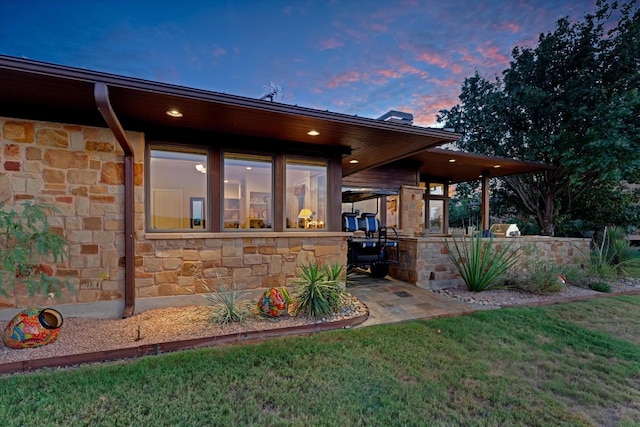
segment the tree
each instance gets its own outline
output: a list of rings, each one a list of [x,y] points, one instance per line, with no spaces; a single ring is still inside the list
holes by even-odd
[[[530,161],[539,161],[554,165],[555,169],[540,173],[502,178],[509,189],[518,196],[520,210],[534,214],[543,235],[553,235],[559,218],[580,218],[585,199],[598,199],[617,190],[622,180],[637,180],[640,167],[640,41],[640,13],[637,0],[631,0],[622,5],[598,0],[596,14],[587,14],[581,22],[573,23],[566,18],[558,20],[554,32],[540,35],[537,47],[517,47],[513,49],[510,67],[504,71],[502,80],[488,81],[477,73],[463,82],[460,98],[461,104],[440,112],[439,121],[463,134],[458,146],[463,150]],[[627,204],[629,198],[617,198]]]

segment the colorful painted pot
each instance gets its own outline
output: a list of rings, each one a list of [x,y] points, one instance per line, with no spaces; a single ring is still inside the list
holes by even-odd
[[[57,338],[63,322],[63,317],[57,310],[50,308],[41,309],[39,308],[29,308],[20,312],[9,322],[4,331],[3,336],[4,343],[9,347],[18,349],[23,348],[30,348],[45,345],[54,342]]]
[[[288,309],[289,295],[285,289],[280,290],[276,288],[271,288],[263,293],[257,304],[259,312],[263,315],[270,317],[277,317],[282,316],[288,313]]]

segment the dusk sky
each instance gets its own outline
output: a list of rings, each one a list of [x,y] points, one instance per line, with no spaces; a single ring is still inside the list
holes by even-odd
[[[463,80],[476,71],[490,79],[508,67],[512,48],[516,46],[535,46],[540,33],[554,30],[556,21],[564,15],[575,21],[595,11],[595,0],[457,0],[439,1],[307,0],[186,1],[0,0],[0,54],[13,56],[243,96],[258,98],[265,94],[265,86],[273,82],[284,88],[278,102],[372,118],[376,118],[391,109],[412,113],[416,125],[434,126],[436,112],[456,105]]]

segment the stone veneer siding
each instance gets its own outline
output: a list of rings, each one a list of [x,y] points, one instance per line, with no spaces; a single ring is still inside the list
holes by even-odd
[[[54,205],[61,213],[49,218],[51,228],[66,237],[69,243],[70,259],[53,267],[54,276],[67,280],[73,289],[66,289],[60,298],[54,299],[40,295],[31,297],[18,287],[15,296],[0,297],[0,309],[33,305],[55,305],[65,303],[91,303],[124,299],[124,155],[112,132],[108,129],[0,117],[0,201],[11,207],[25,200]],[[134,150],[136,261],[135,278],[136,298],[185,295],[206,290],[196,278],[199,273],[210,288],[216,282],[218,274],[226,285],[233,283],[241,290],[291,284],[298,264],[309,261],[346,264],[346,234],[342,233],[181,233],[159,234],[145,233],[144,148],[144,134],[127,131],[128,138]]]
[[[399,263],[391,266],[390,275],[398,279],[409,282],[426,289],[439,289],[461,285],[463,282],[449,257],[447,249],[443,243],[444,238],[408,238],[400,238],[399,251]],[[590,239],[566,238],[535,236],[523,236],[516,238],[495,238],[494,242],[496,250],[501,250],[502,245],[511,244],[513,249],[523,248],[524,253],[515,269],[525,269],[529,263],[542,261],[560,265],[579,267],[585,264],[590,250]]]
[[[422,233],[424,228],[425,221],[424,214],[424,196],[426,189],[422,187],[414,186],[402,186],[400,190],[400,228],[399,233],[409,236],[413,236],[417,233]]]
[[[138,297],[185,295],[204,292],[220,285],[220,280],[228,288],[233,285],[240,290],[276,287],[291,285],[296,276],[296,270],[301,263],[316,262],[327,265],[334,263],[346,264],[346,237],[344,233],[263,233],[263,237],[252,233],[234,233],[217,233],[207,236],[204,232],[202,238],[154,235],[147,235],[148,239],[137,243],[136,293]]]

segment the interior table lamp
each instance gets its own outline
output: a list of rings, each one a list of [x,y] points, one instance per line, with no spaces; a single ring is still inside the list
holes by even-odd
[[[298,216],[299,222],[299,223],[303,224],[301,228],[308,228],[308,223],[313,214],[311,210],[311,209],[306,208],[302,208]]]

